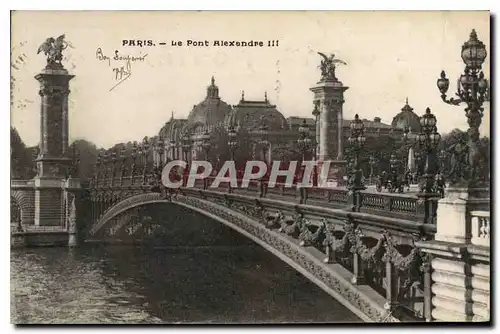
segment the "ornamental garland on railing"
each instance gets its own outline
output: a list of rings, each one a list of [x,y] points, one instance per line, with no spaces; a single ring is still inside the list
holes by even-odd
[[[295,238],[297,238],[300,233],[300,227],[302,223],[303,218],[301,214],[300,213],[296,213],[292,218],[286,218],[282,219],[281,224],[281,226],[278,231],[282,233],[284,233],[291,236]]]
[[[330,247],[334,252],[341,254],[345,254],[350,248],[352,246],[349,241],[349,235],[353,232],[354,226],[348,221],[344,221],[344,234],[341,239],[337,239],[334,233],[335,232],[334,225],[330,223],[327,219],[323,218],[322,217],[321,222],[325,227],[325,238],[322,244],[326,247]]]
[[[300,246],[317,246],[322,238],[324,238],[325,227],[326,226],[322,224],[319,226],[313,224],[307,219],[303,218],[299,228],[300,228],[299,241],[300,239]]]

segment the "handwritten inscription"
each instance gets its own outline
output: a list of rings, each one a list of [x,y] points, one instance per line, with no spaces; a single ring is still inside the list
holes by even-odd
[[[116,83],[110,88],[110,92],[111,91],[131,77],[132,73],[132,63],[140,62],[144,62],[148,54],[137,56],[135,56],[120,54],[118,50],[115,50],[113,56],[109,56],[105,54],[101,48],[97,48],[96,53],[96,59],[100,61],[106,62],[111,69],[113,74],[113,79]]]

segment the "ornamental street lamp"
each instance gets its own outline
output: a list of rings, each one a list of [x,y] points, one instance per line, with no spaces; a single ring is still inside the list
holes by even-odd
[[[122,147],[119,154],[119,158],[121,162],[121,170],[120,179],[122,179],[125,173],[126,167],[126,150],[125,146],[122,146]]]
[[[303,119],[303,121],[298,130],[299,130],[299,137],[297,141],[299,149],[301,152],[301,160],[302,160],[300,164],[302,170],[302,162],[307,159],[306,158],[306,154],[310,149],[312,145],[312,141],[309,135],[309,128],[306,122],[306,119]],[[300,179],[302,179],[304,175],[303,174],[303,169],[301,175],[300,174]]]
[[[403,160],[405,171],[408,171],[410,168],[408,158],[409,160],[409,154],[411,149],[413,149],[418,142],[418,135],[413,133],[411,127],[407,126],[406,125],[403,131],[403,145],[404,149]]]
[[[211,138],[209,133],[207,129],[201,137],[202,142],[201,143],[203,151],[204,151],[205,159],[208,163],[209,159],[209,154],[211,146]],[[205,178],[203,180],[204,185],[204,189],[207,189],[208,185],[208,180],[209,179]]]
[[[372,184],[372,181],[374,172],[374,168],[377,164],[377,161],[374,155],[370,155],[369,160],[370,174],[369,178],[370,180],[370,184]]]
[[[143,184],[147,183],[146,182],[146,177],[148,166],[148,158],[150,146],[150,144],[147,136],[143,140],[142,145],[143,163],[144,161],[143,172],[143,176],[142,174],[143,180]]]
[[[105,185],[107,181],[106,180],[109,175],[109,170],[108,166],[109,160],[109,155],[108,151],[104,151],[103,155],[102,156],[101,164],[104,170],[104,184],[102,185]]]
[[[164,138],[160,136],[158,140],[157,147],[159,159],[158,163],[158,167],[160,171],[160,175],[163,167],[163,156],[165,153],[165,145]]]
[[[262,116],[260,120],[260,123],[258,131],[259,135],[259,142],[262,148],[262,152],[263,158],[267,165],[268,161],[267,156],[267,151],[269,147],[268,134],[269,134],[268,130],[268,126],[266,125],[264,121],[264,117]]]
[[[354,120],[350,124],[351,134],[349,138],[348,137],[348,142],[354,155],[354,162],[352,168],[354,169],[349,173],[351,174],[348,181],[348,188],[353,194],[353,204],[355,210],[359,209],[360,202],[359,195],[359,191],[367,188],[363,185],[362,172],[360,168],[360,153],[363,149],[366,138],[364,135],[364,125],[362,120],[360,120],[358,114],[356,114]]]
[[[303,160],[304,162],[307,151],[311,148],[312,141],[309,135],[309,128],[307,124],[305,118],[299,128],[299,137],[297,141],[298,143],[299,148],[302,154],[302,162]]]
[[[132,151],[131,156],[132,160],[131,173],[131,183],[134,184],[134,178],[136,170],[136,161],[138,153],[138,146],[136,141],[135,140],[132,144]]]
[[[314,143],[314,152],[313,152],[315,161],[317,158],[318,150],[319,136],[320,132],[318,128],[319,122],[319,117],[320,113],[319,108],[319,101],[315,101],[314,104],[314,108],[312,114],[315,118],[315,135],[316,137]]]
[[[462,59],[465,64],[465,69],[457,81],[457,92],[454,94],[459,98],[447,98],[447,93],[449,86],[449,81],[444,70],[441,73],[440,77],[437,81],[437,86],[441,94],[441,98],[445,103],[456,106],[462,103],[466,104],[465,111],[469,126],[468,153],[468,160],[465,156],[468,150],[462,150],[461,157],[457,157],[456,161],[468,161],[464,164],[457,164],[457,166],[452,166],[452,172],[450,176],[450,180],[453,184],[460,185],[466,184],[473,187],[478,186],[479,180],[478,170],[479,150],[478,146],[479,138],[479,126],[481,125],[484,108],[483,103],[490,100],[489,93],[489,84],[482,71],[482,65],[487,56],[486,46],[477,37],[476,31],[472,30],[468,41],[463,44],[461,54]]]
[[[111,156],[112,170],[111,176],[112,174],[111,181],[111,186],[113,186],[115,174],[116,170],[115,171],[117,159],[116,152],[114,150],[111,152]]]
[[[173,139],[171,139],[168,145],[168,148],[170,152],[171,159],[174,160],[176,159],[176,154],[175,150],[177,146],[177,144],[175,140]]]
[[[209,153],[211,146],[211,137],[207,129],[201,137],[202,144],[202,148],[204,152],[205,156],[205,160],[208,161],[209,159]]]
[[[423,150],[425,154],[425,168],[423,177],[420,184],[420,193],[430,194],[435,192],[434,185],[435,176],[439,169],[439,163],[436,154],[436,149],[440,143],[441,136],[437,131],[436,123],[437,123],[436,117],[432,114],[430,108],[427,108],[425,114],[420,118],[421,132],[418,137],[420,146]]]
[[[182,138],[182,147],[184,158],[183,156],[184,161],[188,162],[188,153],[190,152],[191,148],[191,141],[190,137],[188,133],[186,133]]]
[[[238,143],[236,142],[237,133],[235,129],[234,125],[231,125],[228,130],[228,144],[230,152],[230,160],[233,161],[234,161],[234,153]]]

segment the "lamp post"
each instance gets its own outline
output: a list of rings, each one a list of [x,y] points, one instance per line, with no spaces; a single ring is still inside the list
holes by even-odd
[[[142,174],[143,180],[143,184],[146,184],[146,178],[148,166],[148,158],[150,146],[149,142],[148,137],[145,137],[143,140],[142,147],[142,151],[144,164],[143,169],[143,176]]]
[[[369,178],[370,186],[373,182],[374,167],[377,163],[377,161],[374,155],[370,155],[369,160],[370,174]]]
[[[209,159],[209,154],[211,146],[211,141],[210,143],[211,138],[209,133],[207,129],[201,137],[202,143],[201,143],[203,151],[204,151],[205,159],[208,163]],[[204,183],[204,189],[207,189],[208,187],[208,179],[206,178],[203,179]]]
[[[119,158],[121,162],[121,167],[120,180],[120,184],[121,186],[123,179],[124,174],[125,176],[126,168],[126,150],[125,146],[122,146],[122,147],[119,154]]]
[[[354,162],[352,168],[354,169],[349,173],[351,174],[348,181],[348,189],[352,193],[353,211],[359,211],[360,204],[361,204],[359,191],[367,188],[363,185],[362,172],[359,161],[360,159],[360,154],[364,146],[366,139],[364,135],[364,125],[362,120],[360,120],[357,113],[354,120],[350,124],[351,134],[349,138],[348,137],[348,142],[354,155]]]
[[[168,145],[169,151],[170,151],[171,159],[173,160],[177,159],[175,150],[177,145],[176,141],[173,139],[171,139]]]
[[[186,167],[183,172],[183,185],[185,185],[187,181],[187,177],[189,172],[189,161],[188,161],[192,146],[190,135],[189,133],[185,133],[183,137],[182,138],[182,149],[184,161],[187,163]]]
[[[234,156],[235,148],[236,150],[238,144],[236,140],[237,134],[234,125],[231,125],[228,130],[228,144],[230,152],[230,160],[233,161],[234,161]]]
[[[462,59],[465,64],[465,69],[457,81],[457,92],[454,94],[459,98],[447,98],[447,93],[449,86],[449,81],[444,70],[441,73],[440,77],[437,81],[437,86],[441,94],[441,98],[445,103],[456,106],[465,103],[466,105],[465,111],[469,127],[468,134],[468,160],[466,156],[467,150],[463,150],[456,153],[461,156],[454,161],[466,162],[452,166],[452,170],[449,176],[452,184],[459,186],[466,185],[472,188],[479,186],[483,183],[479,178],[478,172],[479,166],[478,167],[479,151],[478,147],[479,137],[479,126],[481,125],[484,108],[483,103],[489,100],[489,84],[482,70],[482,65],[487,56],[486,46],[477,37],[476,31],[472,30],[468,41],[463,44],[461,54]]]
[[[269,162],[267,158],[267,151],[269,146],[268,135],[268,128],[264,121],[264,117],[261,117],[259,128],[258,133],[259,131],[259,144],[261,145],[262,149],[263,160],[268,164]]]
[[[302,166],[302,162],[307,159],[306,158],[306,154],[309,149],[310,149],[312,142],[312,141],[309,135],[309,128],[307,124],[305,119],[304,119],[301,125],[298,130],[299,130],[299,137],[297,141],[299,148],[301,152],[301,164],[300,162],[301,170],[303,171]],[[303,172],[302,172],[300,176],[302,179],[303,177]]]
[[[92,185],[93,188],[97,188],[99,184],[100,171],[101,157],[101,153],[98,153],[94,166],[94,175]]]
[[[314,108],[312,114],[314,116],[315,120],[315,131],[314,150],[314,159],[317,160],[318,150],[319,137],[320,133],[319,128],[319,114],[320,116],[319,105],[320,101],[318,100],[314,102]],[[316,167],[315,165],[315,172],[317,172]],[[338,148],[341,149],[343,148]]]
[[[130,175],[131,175],[131,184],[134,184],[134,179],[136,168],[136,162],[138,147],[137,148],[137,143],[135,140],[132,144],[132,151],[131,153],[132,163]]]
[[[439,169],[439,162],[437,158],[436,151],[437,148],[441,139],[441,135],[437,131],[436,123],[437,123],[436,117],[432,114],[430,108],[426,108],[425,114],[420,118],[421,132],[418,136],[419,144],[423,152],[422,159],[425,159],[425,163],[424,170],[419,182],[419,192],[417,196],[423,199],[425,216],[424,221],[425,223],[434,224],[436,219],[435,212],[435,208],[436,202],[429,199],[431,198],[441,196],[436,193],[442,193],[442,189],[439,189],[440,184],[436,184],[436,175]]]
[[[425,167],[420,186],[420,192],[429,194],[434,192],[434,182],[435,176],[439,168],[439,164],[436,153],[436,149],[440,143],[441,136],[437,131],[436,123],[437,123],[436,117],[432,114],[430,108],[427,108],[425,114],[420,118],[421,132],[419,135],[419,143],[425,154]]]
[[[111,180],[111,186],[115,185],[114,184],[114,180],[116,169],[116,163],[117,161],[116,152],[113,150],[111,153],[112,172],[111,175],[112,175]]]
[[[230,152],[230,159],[234,164],[235,155],[234,157],[235,149],[236,149],[238,144],[236,140],[237,134],[237,133],[233,124],[229,127],[228,134],[228,144]],[[233,192],[232,191],[231,183],[229,183],[228,190],[229,193]]]

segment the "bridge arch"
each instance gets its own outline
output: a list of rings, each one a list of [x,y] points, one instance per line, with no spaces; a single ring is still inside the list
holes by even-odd
[[[364,295],[343,273],[339,273],[339,268],[322,262],[324,258],[317,249],[301,247],[297,241],[277,231],[265,227],[258,219],[246,213],[241,208],[237,210],[218,202],[192,196],[177,195],[167,199],[158,193],[142,193],[122,200],[106,210],[92,227],[89,234],[90,238],[94,237],[105,228],[107,224],[126,211],[146,205],[164,203],[175,204],[201,214],[225,225],[258,244],[292,267],[334,298],[363,320],[368,322],[379,321],[386,316],[385,311],[380,305]]]
[[[18,189],[11,189],[11,206],[12,202],[19,207],[21,223],[23,224],[30,225],[34,224],[34,220],[35,214],[34,209],[35,205],[34,190],[28,189],[16,190]]]

